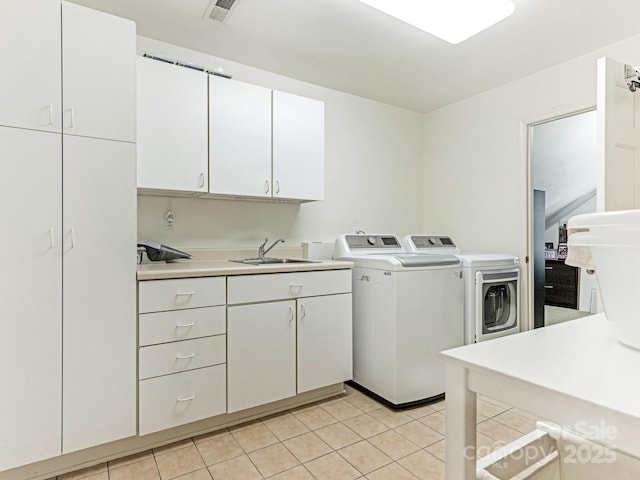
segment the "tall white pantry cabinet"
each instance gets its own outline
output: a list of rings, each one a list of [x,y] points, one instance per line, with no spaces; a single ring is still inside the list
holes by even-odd
[[[8,66],[0,77],[0,198],[5,212],[0,247],[5,254],[0,276],[0,329],[0,346],[5,360],[0,365],[3,394],[0,398],[0,471],[136,434],[136,389],[135,260],[136,221],[135,136],[135,23],[58,0],[0,0],[0,61]]]

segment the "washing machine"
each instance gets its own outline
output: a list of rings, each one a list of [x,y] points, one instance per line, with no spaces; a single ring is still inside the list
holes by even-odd
[[[420,253],[427,252],[431,254],[439,252],[444,255],[456,255],[462,262],[465,290],[464,310],[465,314],[465,343],[470,344],[520,332],[519,295],[519,261],[516,256],[508,254],[462,254],[449,236],[437,235],[411,235],[403,238],[402,245],[406,252]]]
[[[444,363],[439,357],[439,351],[464,345],[464,318],[463,303],[464,289],[461,261],[453,255],[418,255],[405,253],[396,235],[342,235],[335,240],[334,259],[353,261],[353,385],[394,409],[410,407],[444,398]]]

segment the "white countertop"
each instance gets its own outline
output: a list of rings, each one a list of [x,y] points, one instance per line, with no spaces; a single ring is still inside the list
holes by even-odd
[[[602,314],[597,314],[556,325],[449,350],[442,353],[448,361],[514,378],[545,389],[589,402],[599,407],[634,417],[640,418],[640,351],[623,345],[610,335],[608,319]]]
[[[172,263],[142,264],[137,266],[137,277],[138,281],[150,280],[180,278],[215,276],[244,275],[272,273],[330,270],[341,269],[349,269],[353,267],[353,263],[344,261],[318,260],[311,263],[294,263],[257,265],[238,263],[226,260],[216,260],[212,261],[184,261]]]

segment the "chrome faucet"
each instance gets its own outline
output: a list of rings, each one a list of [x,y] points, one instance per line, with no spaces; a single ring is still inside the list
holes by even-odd
[[[273,248],[280,242],[284,243],[286,241],[283,239],[279,239],[274,242],[269,247],[265,248],[265,246],[269,239],[266,236],[265,239],[263,243],[259,246],[258,251],[258,255],[261,260],[265,258],[263,257]]]

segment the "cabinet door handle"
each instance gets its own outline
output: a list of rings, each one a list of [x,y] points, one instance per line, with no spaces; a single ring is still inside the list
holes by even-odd
[[[545,266],[545,270],[553,270],[553,267],[551,266]]]
[[[264,193],[267,194],[268,194],[270,189],[269,180],[266,180],[264,186]]]
[[[55,247],[55,234],[53,226],[51,229],[50,227],[50,245],[51,249],[54,249]]]
[[[195,292],[193,291],[189,292],[176,292],[176,296],[191,296],[195,294]]]
[[[71,243],[71,247],[72,249],[76,247],[75,229],[73,228],[70,229]]]
[[[295,316],[293,306],[289,305],[289,320],[290,322],[293,321]]]
[[[203,188],[205,183],[205,177],[203,172],[201,172],[200,177],[200,188]]]
[[[302,319],[306,317],[306,311],[305,306],[302,302],[300,305],[300,318]]]
[[[69,113],[70,120],[69,127],[66,128],[73,128],[75,127],[74,112],[74,108],[72,107],[68,109]]]
[[[49,121],[48,125],[52,125],[54,124],[53,113],[53,105],[51,104],[48,105]]]
[[[279,194],[280,188],[279,180],[276,180],[274,187],[275,193],[275,194]]]
[[[195,324],[195,322],[190,322],[192,323],[184,324],[178,324],[177,323],[176,328],[189,328],[194,326]]]
[[[176,359],[182,360],[185,359],[190,359],[194,357],[195,357],[195,353],[190,353],[192,354],[180,354],[176,355]]]
[[[545,285],[544,288],[547,289],[553,289],[554,287],[549,285]]]
[[[187,397],[178,397],[177,400],[179,402],[184,402],[194,400],[196,395],[194,394],[193,394]]]

